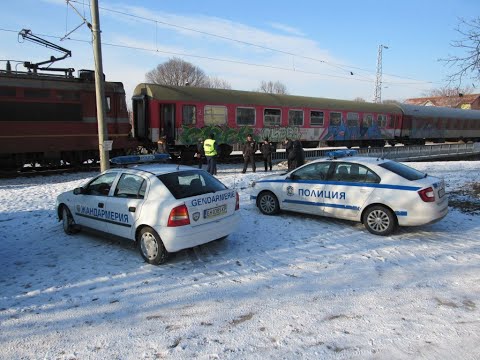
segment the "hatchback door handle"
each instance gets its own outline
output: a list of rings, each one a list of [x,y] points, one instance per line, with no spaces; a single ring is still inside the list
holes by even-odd
[[[129,206],[128,211],[134,213],[136,211],[136,207],[130,207]]]
[[[98,203],[98,207],[101,208],[105,207],[104,206],[104,203]]]

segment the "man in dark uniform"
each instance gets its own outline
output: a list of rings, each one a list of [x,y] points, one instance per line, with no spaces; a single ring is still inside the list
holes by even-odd
[[[295,167],[292,162],[295,158],[295,154],[293,152],[293,142],[288,138],[286,138],[284,142],[287,160],[288,166],[288,171],[290,171],[294,169]]]
[[[247,134],[247,140],[243,147],[244,166],[243,169],[242,173],[245,173],[247,169],[249,161],[251,163],[253,172],[257,171],[256,170],[255,157],[255,153],[257,150],[257,143],[253,139],[251,134]]]
[[[272,171],[272,153],[275,149],[274,145],[270,142],[269,142],[268,138],[265,138],[260,150],[263,156],[264,161],[264,165],[265,171],[268,171],[267,168],[268,165],[270,171]]]
[[[198,168],[201,169],[202,169],[202,165],[204,160],[205,154],[204,147],[204,143],[202,138],[199,138],[197,144],[197,150],[195,155],[196,159],[198,162]]]

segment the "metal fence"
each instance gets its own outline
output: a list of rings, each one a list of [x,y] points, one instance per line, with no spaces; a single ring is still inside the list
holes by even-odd
[[[355,149],[360,156],[375,157],[381,157],[403,161],[416,161],[421,160],[443,158],[465,156],[480,155],[480,143],[472,143],[462,144],[441,144],[433,145],[411,146],[401,146],[377,148],[369,148]],[[311,160],[327,156],[328,152],[332,151],[332,149],[305,149],[305,158]],[[286,160],[286,154],[283,150],[272,154],[272,159],[277,161]]]

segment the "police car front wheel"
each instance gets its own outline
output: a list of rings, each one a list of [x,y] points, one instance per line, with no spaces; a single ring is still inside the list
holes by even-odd
[[[376,235],[386,236],[391,234],[395,230],[396,224],[396,219],[392,211],[386,207],[380,205],[376,205],[369,208],[366,212],[364,216],[363,222],[368,231]]]
[[[258,202],[258,206],[261,212],[266,215],[273,215],[278,213],[279,211],[279,203],[277,198],[273,193],[269,192],[264,192],[259,195]]]
[[[61,209],[62,219],[62,225],[65,233],[69,235],[71,235],[79,231],[78,230],[78,229],[71,213],[67,206],[63,205],[62,205]]]
[[[139,233],[137,240],[140,252],[145,261],[149,263],[154,265],[158,265],[163,263],[167,260],[168,253],[164,246],[164,245],[159,236],[154,229],[148,227],[144,227]]]

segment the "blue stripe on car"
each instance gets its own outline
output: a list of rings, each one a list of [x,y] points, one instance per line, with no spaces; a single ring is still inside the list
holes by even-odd
[[[283,202],[290,203],[298,204],[302,205],[321,206],[327,207],[338,208],[339,208],[351,210],[358,210],[361,208],[357,206],[338,204],[324,203],[316,202],[312,202],[297,200],[293,200],[287,199]]]
[[[357,187],[365,187],[378,188],[398,190],[417,191],[421,189],[421,187],[408,186],[396,185],[383,184],[369,183],[345,182],[329,181],[303,180],[297,180],[293,181],[289,180],[259,180],[255,183],[270,183],[268,182],[277,183],[289,183],[312,184],[335,185],[341,185]]]

